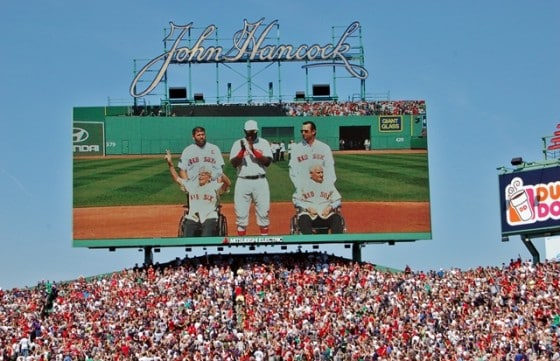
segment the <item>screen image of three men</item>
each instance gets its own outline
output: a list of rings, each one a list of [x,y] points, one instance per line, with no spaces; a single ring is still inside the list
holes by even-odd
[[[302,141],[293,144],[289,152],[289,177],[293,185],[292,201],[295,208],[297,233],[308,234],[329,232],[334,233],[344,233],[343,219],[339,212],[342,198],[335,186],[336,176],[331,148],[326,144],[317,139],[316,125],[311,121],[305,121],[301,127]],[[176,170],[170,151],[166,151],[165,157],[172,179],[187,193],[188,205],[185,236],[218,236],[219,196],[230,189],[232,182],[222,170],[225,164],[220,148],[206,140],[206,130],[198,125],[192,131],[193,142],[182,151]],[[249,223],[251,203],[254,203],[256,222],[261,236],[269,235],[270,187],[265,172],[274,160],[270,142],[258,135],[259,130],[258,123],[254,120],[246,120],[243,128],[244,136],[233,142],[229,155],[229,162],[236,170],[236,180],[234,186],[234,207],[237,236],[246,236]]]

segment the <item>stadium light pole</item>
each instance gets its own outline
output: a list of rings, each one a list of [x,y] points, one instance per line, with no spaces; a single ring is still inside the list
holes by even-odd
[[[540,255],[538,251],[532,242],[529,236],[530,235],[523,234],[519,236],[521,237],[521,239],[529,251],[533,258],[533,265],[540,263]]]

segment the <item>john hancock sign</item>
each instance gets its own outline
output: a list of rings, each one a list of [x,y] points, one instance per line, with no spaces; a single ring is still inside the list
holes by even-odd
[[[142,97],[150,93],[162,80],[170,64],[209,63],[271,62],[280,61],[312,62],[304,67],[335,66],[343,67],[353,77],[364,80],[368,77],[368,72],[364,67],[350,62],[355,57],[349,51],[353,48],[348,42],[350,37],[360,28],[360,24],[356,21],[350,24],[342,34],[336,43],[328,43],[324,45],[314,44],[310,45],[304,44],[298,46],[291,44],[270,44],[265,42],[273,28],[279,23],[276,19],[268,25],[264,24],[264,17],[259,20],[253,24],[244,19],[244,27],[233,35],[231,48],[225,50],[222,46],[210,45],[210,40],[215,34],[217,29],[216,25],[208,25],[200,34],[197,40],[187,42],[193,46],[182,46],[186,41],[185,36],[190,33],[193,28],[193,22],[186,25],[178,25],[171,22],[169,33],[164,40],[173,42],[171,48],[150,61],[138,71],[130,86],[130,94],[134,97]],[[137,89],[140,82],[149,84],[143,89]],[[155,74],[154,79],[145,79],[148,74]]]

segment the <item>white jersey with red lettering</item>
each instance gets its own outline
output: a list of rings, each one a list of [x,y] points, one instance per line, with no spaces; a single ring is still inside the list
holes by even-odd
[[[199,169],[203,167],[211,171],[212,175],[212,179],[215,179],[221,175],[223,171],[224,162],[222,154],[220,150],[216,145],[206,142],[204,146],[201,147],[196,144],[192,144],[186,147],[183,151],[180,159],[178,163],[178,167],[183,170],[186,171],[188,179],[196,179],[199,173]]]
[[[243,138],[233,143],[230,153],[230,159],[234,158],[241,150],[241,143],[245,144],[246,150],[240,165],[236,168],[237,172],[237,178],[234,191],[234,205],[236,216],[236,225],[246,228],[249,223],[250,202],[254,201],[257,220],[257,224],[262,227],[267,227],[269,223],[270,197],[270,191],[268,182],[266,178],[266,167],[258,162],[253,152],[249,150],[246,144],[246,140]],[[270,143],[265,139],[258,137],[253,144],[254,149],[262,153],[264,157],[271,158],[273,157]]]
[[[320,217],[325,219],[329,216],[323,216],[322,214],[323,210],[329,206],[333,209],[340,207],[341,203],[341,195],[333,184],[324,182],[320,183],[308,178],[296,191],[293,196],[293,202],[296,208],[300,210],[302,214],[308,214],[313,219]],[[313,208],[317,213],[312,215],[306,210]]]
[[[198,179],[194,179],[190,180],[182,180],[182,184],[187,192],[189,201],[189,211],[186,217],[196,222],[204,223],[207,219],[218,218],[217,207],[219,199],[218,198],[219,191],[222,187],[222,184],[214,180],[204,185],[200,185]]]
[[[334,161],[331,148],[326,144],[316,139],[315,139],[311,145],[304,140],[294,145],[290,155],[289,168],[289,175],[293,184],[296,189],[304,184],[310,178],[310,167],[314,165],[320,165],[323,167],[324,175],[324,182],[334,184],[336,180]]]

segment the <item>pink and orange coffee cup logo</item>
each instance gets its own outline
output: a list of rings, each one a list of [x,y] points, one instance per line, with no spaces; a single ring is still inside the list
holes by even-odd
[[[507,219],[508,224],[515,225],[534,223],[538,221],[545,221],[551,219],[560,219],[560,181],[552,182],[547,184],[527,185],[524,186],[522,178],[516,177],[511,182],[505,189],[507,202],[508,200]]]

